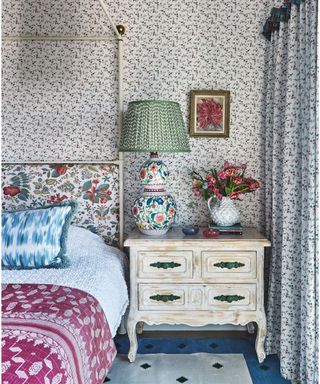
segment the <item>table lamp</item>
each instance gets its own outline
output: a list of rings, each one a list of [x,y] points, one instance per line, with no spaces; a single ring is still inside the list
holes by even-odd
[[[145,162],[140,169],[139,174],[139,178],[143,187],[143,192],[135,201],[132,210],[137,226],[142,233],[149,235],[164,235],[173,224],[177,211],[176,204],[173,196],[167,193],[165,187],[166,181],[169,174],[168,167],[158,158],[158,152],[190,152],[187,134],[179,104],[177,102],[160,100],[143,100],[130,102],[124,118],[124,123],[120,140],[119,151],[126,152],[150,152],[150,159]]]

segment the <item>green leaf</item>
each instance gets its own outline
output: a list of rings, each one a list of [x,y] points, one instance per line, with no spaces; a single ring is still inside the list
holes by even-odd
[[[20,192],[21,194],[27,197],[29,196],[29,191],[27,189],[23,188],[22,188]]]
[[[84,195],[83,193],[83,199],[88,200],[90,199],[90,195],[85,193]]]
[[[88,170],[92,171],[93,172],[98,173],[98,169],[92,166],[88,166]]]
[[[83,184],[82,191],[86,191],[91,189],[92,185],[92,182],[89,180],[87,181]]]
[[[108,190],[110,185],[108,184],[102,184],[97,187],[97,191],[106,190]]]
[[[46,182],[47,185],[52,185],[56,184],[57,180],[53,179],[47,179]]]

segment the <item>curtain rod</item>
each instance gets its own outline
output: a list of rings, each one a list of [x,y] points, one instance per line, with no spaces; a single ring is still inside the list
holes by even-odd
[[[119,39],[118,38],[112,35],[108,36],[71,36],[65,35],[59,36],[37,35],[18,35],[14,36],[2,36],[2,41],[116,41]]]

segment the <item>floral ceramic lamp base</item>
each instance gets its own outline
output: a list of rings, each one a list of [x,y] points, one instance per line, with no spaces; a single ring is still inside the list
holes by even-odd
[[[166,192],[165,188],[166,180],[169,175],[167,167],[158,157],[157,153],[154,152],[150,154],[150,159],[143,164],[140,170],[139,177],[144,189],[140,197],[136,199],[132,209],[135,221],[140,231],[144,234],[153,236],[164,235],[171,227],[174,221],[176,213],[176,204],[173,197]]]

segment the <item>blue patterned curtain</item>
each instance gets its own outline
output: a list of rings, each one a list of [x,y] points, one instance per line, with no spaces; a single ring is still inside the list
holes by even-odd
[[[267,87],[264,120],[265,127],[266,177],[266,232],[272,242],[267,312],[267,328],[266,349],[268,354],[276,353],[280,356],[281,372],[284,377],[291,380],[299,380],[304,384],[318,384],[318,353],[317,349],[318,331],[317,305],[318,301],[318,265],[317,242],[318,228],[317,215],[317,158],[318,154],[317,103],[317,0],[307,0],[299,5],[292,3],[290,7],[290,17],[286,22],[280,21],[278,30],[272,31],[268,59]]]

